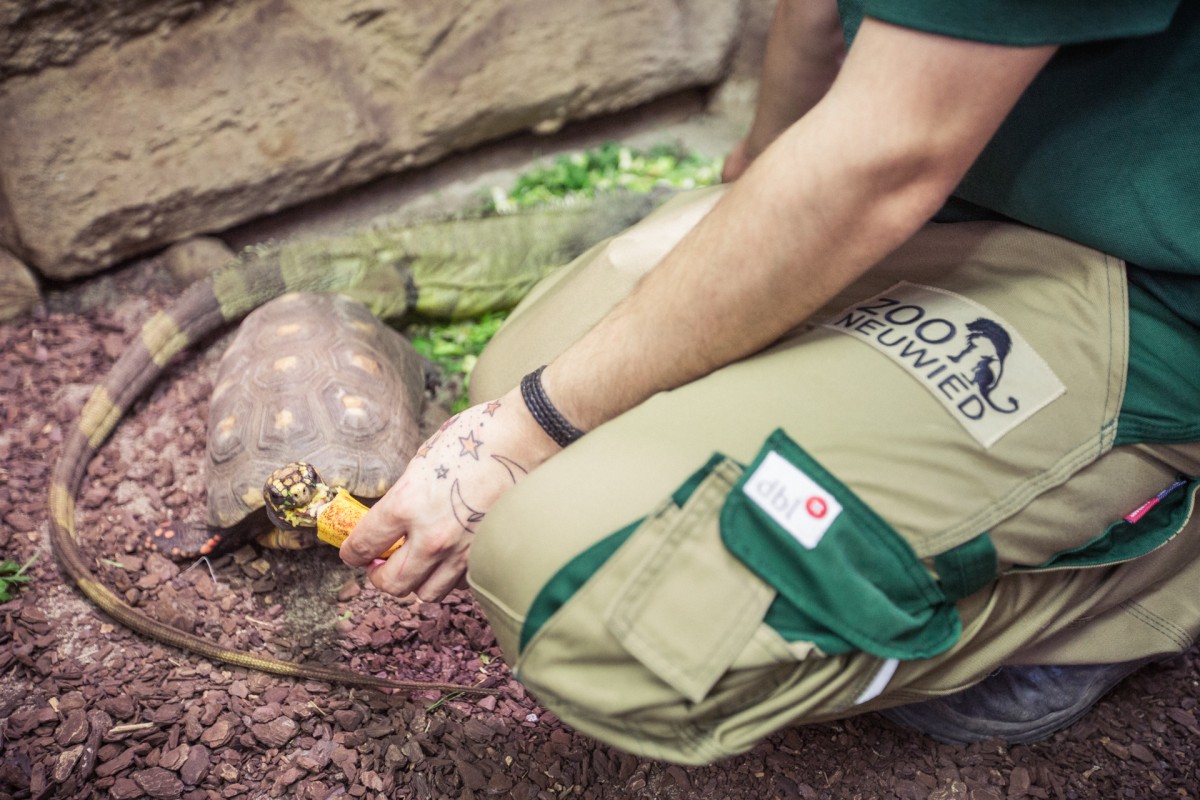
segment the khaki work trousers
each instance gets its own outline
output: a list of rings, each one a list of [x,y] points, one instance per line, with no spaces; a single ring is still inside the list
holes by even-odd
[[[502,498],[479,529],[467,576],[515,673],[543,703],[584,733],[638,754],[683,763],[705,763],[745,750],[782,726],[833,719],[951,693],[972,685],[1002,664],[1115,662],[1184,651],[1200,631],[1200,524],[1191,515],[1195,487],[1183,477],[1200,475],[1200,446],[1112,445],[1125,382],[1128,329],[1124,265],[1108,256],[1042,232],[1003,223],[930,224],[804,326],[764,352],[652,399],[595,430],[548,461]],[[481,358],[471,380],[474,400],[497,397],[584,333],[720,199],[722,188],[679,197],[625,233],[596,247],[547,280],[517,309]],[[1135,511],[1173,485],[1173,511],[1144,523]],[[1125,544],[1098,542],[1115,529]]]

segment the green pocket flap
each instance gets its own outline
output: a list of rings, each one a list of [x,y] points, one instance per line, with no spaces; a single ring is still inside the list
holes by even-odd
[[[961,634],[961,624],[953,603],[934,580],[906,540],[781,430],[774,432],[730,494],[721,512],[720,535],[729,551],[778,592],[765,620],[787,639],[813,642],[829,655],[861,650],[883,658],[914,659],[931,657],[951,647]]]

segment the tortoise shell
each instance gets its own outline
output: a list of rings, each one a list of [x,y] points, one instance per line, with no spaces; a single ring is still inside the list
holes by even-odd
[[[263,507],[263,482],[273,470],[291,461],[308,461],[317,467],[331,486],[341,486],[360,498],[378,498],[397,480],[420,443],[425,380],[423,361],[404,337],[375,318],[362,304],[338,294],[288,293],[248,314],[220,363],[210,407],[207,457],[208,523],[215,528],[230,528]]]

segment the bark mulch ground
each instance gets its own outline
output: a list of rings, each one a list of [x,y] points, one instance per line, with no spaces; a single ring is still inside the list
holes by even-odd
[[[198,519],[203,515],[202,467],[206,410],[216,349],[176,363],[92,462],[77,506],[83,546],[103,582],[154,616],[228,645],[405,678],[487,682],[505,690],[500,697],[444,698],[434,694],[393,695],[278,678],[206,661],[131,634],[107,618],[64,581],[52,559],[47,536],[46,487],[51,466],[84,400],[146,317],[178,292],[148,264],[52,293],[45,308],[27,319],[0,326],[0,555],[21,563],[37,553],[30,584],[0,608],[0,797],[225,798],[734,798],[1115,798],[1196,797],[1200,792],[1197,654],[1148,668],[1128,681],[1083,721],[1042,744],[1010,747],[995,741],[962,748],[936,744],[873,716],[780,732],[743,756],[708,767],[683,768],[630,756],[575,733],[538,705],[512,678],[472,597],[459,593],[443,604],[396,601],[369,588],[327,548],[299,553],[246,549],[192,569],[138,549],[142,533],[167,517]]]

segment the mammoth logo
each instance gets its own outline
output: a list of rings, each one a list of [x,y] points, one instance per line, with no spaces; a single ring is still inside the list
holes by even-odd
[[[885,355],[919,381],[985,448],[1066,391],[1064,385],[1018,332],[1000,316],[969,298],[938,288],[902,282],[885,292],[854,305],[832,318],[824,326],[863,341]]]

